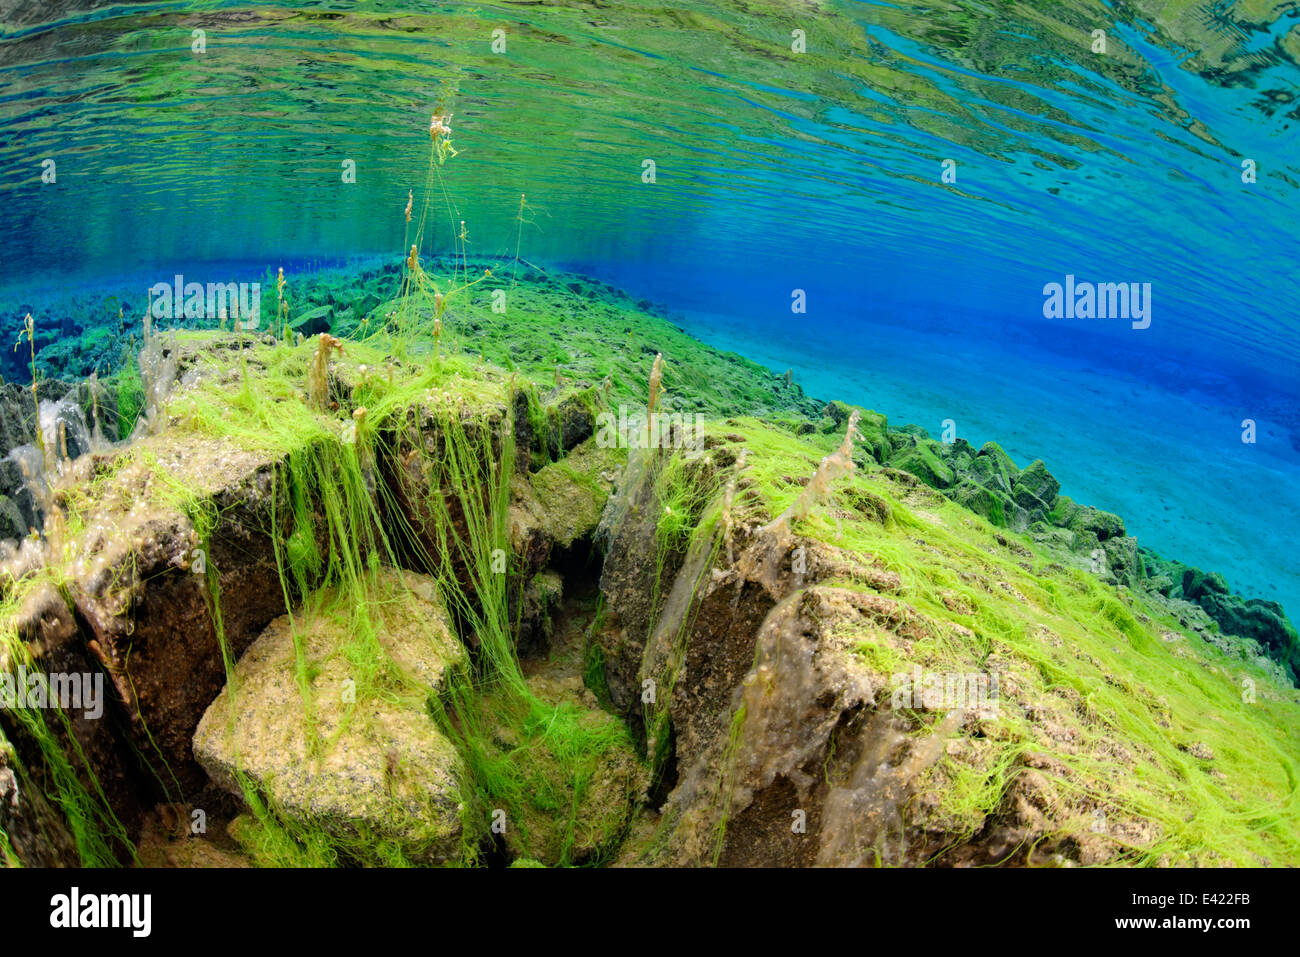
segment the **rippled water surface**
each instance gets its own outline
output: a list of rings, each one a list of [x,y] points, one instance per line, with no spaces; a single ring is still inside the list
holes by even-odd
[[[935,431],[950,417],[973,443],[997,437],[1021,461],[1042,456],[1074,497],[1122,513],[1144,544],[1225,573],[1244,590],[1300,607],[1300,565],[1289,542],[1300,525],[1296,221],[1300,220],[1300,7],[1275,2],[819,2],[303,3],[53,3],[0,0],[0,285],[29,300],[83,283],[160,278],[217,263],[259,277],[268,265],[399,251],[407,191],[426,182],[429,115],[439,104],[452,111],[458,155],[444,171],[450,199],[466,223],[472,253],[513,251],[520,193],[537,211],[520,239],[526,259],[579,266],[666,304],[694,334],[793,372],[812,394],[863,403]],[[1043,318],[1043,287],[1070,274],[1092,282],[1151,282],[1151,327],[1136,330],[1125,320]],[[792,290],[806,291],[807,314],[791,314]],[[1240,441],[1245,418],[1258,421],[1258,442]],[[45,159],[56,161],[57,182],[41,182]],[[356,183],[341,182],[345,160],[356,162]],[[654,160],[655,183],[643,182],[644,161]],[[15,336],[21,315],[0,316]]]

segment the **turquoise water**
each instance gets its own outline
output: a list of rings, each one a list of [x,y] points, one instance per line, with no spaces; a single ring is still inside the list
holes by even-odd
[[[947,418],[974,444],[995,437],[1020,461],[1042,457],[1074,498],[1121,514],[1141,542],[1189,563],[1220,570],[1241,590],[1300,608],[1300,563],[1289,543],[1300,526],[1300,400],[1295,225],[1300,216],[1300,10],[1228,3],[616,3],[141,3],[112,5],[8,1],[0,11],[0,318],[15,338],[26,307],[49,329],[57,295],[104,284],[146,287],[180,272],[197,280],[260,279],[268,267],[401,252],[407,191],[426,182],[429,114],[445,104],[460,154],[446,167],[446,188],[476,255],[521,254],[532,262],[573,264],[665,304],[692,333],[793,373],[811,394],[859,402],[938,433]],[[1084,281],[1150,283],[1150,327],[1136,330],[1127,319],[1044,318],[1044,286],[1070,275]],[[520,233],[515,220],[521,192],[536,211]],[[449,249],[454,224],[437,224],[431,242]],[[1242,443],[1242,420],[1256,421],[1256,443]],[[793,290],[804,290],[807,312],[791,312]],[[1092,51],[1096,29],[1105,30],[1106,52]]]

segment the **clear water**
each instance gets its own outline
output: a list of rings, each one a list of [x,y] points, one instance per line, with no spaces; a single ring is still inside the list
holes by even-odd
[[[668,305],[694,334],[793,373],[811,394],[865,404],[938,433],[945,418],[975,444],[996,437],[1019,460],[1042,457],[1074,498],[1121,514],[1144,545],[1222,573],[1241,590],[1300,608],[1300,561],[1291,542],[1300,524],[1300,393],[1296,222],[1300,220],[1300,10],[1282,4],[1214,2],[833,2],[638,0],[603,3],[85,3],[0,0],[0,320],[16,337],[23,303],[106,282],[152,284],[179,272],[204,280],[259,279],[268,267],[400,251],[407,191],[425,182],[430,112],[446,103],[460,154],[447,168],[447,185],[477,254],[514,251],[519,194],[540,210],[521,238],[525,259],[578,266]],[[1150,328],[1119,319],[1044,319],[1043,287],[1070,274],[1083,281],[1152,283]],[[806,291],[807,314],[791,313],[792,290]],[[1242,419],[1256,420],[1257,442],[1242,443]],[[42,160],[56,161],[57,182],[41,183]],[[1106,54],[1092,52],[1092,30],[1106,30]],[[955,160],[956,183],[941,182],[943,160]],[[356,183],[341,182],[343,161],[356,161]],[[656,182],[642,182],[643,160],[655,160]],[[792,51],[792,30],[805,32],[806,53]],[[1255,161],[1256,182],[1242,182],[1244,159]]]

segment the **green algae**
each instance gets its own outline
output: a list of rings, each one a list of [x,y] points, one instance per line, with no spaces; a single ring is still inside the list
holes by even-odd
[[[1297,763],[1292,742],[1300,715],[1294,695],[1249,663],[1228,660],[1163,611],[1129,590],[1116,593],[1082,571],[1061,576],[1027,539],[1018,541],[1014,550],[1000,546],[994,529],[939,496],[906,491],[880,475],[858,475],[848,485],[887,500],[900,532],[838,510],[835,518],[819,513],[798,524],[798,534],[876,558],[903,579],[905,600],[929,621],[950,621],[965,628],[961,641],[936,633],[923,649],[926,667],[939,671],[968,670],[993,654],[1013,657],[1027,666],[1019,699],[1048,702],[1061,692],[1078,698],[1083,712],[1068,719],[1083,740],[1068,751],[1035,739],[1024,719],[1008,715],[984,778],[966,770],[941,783],[944,802],[969,833],[996,811],[1023,750],[1044,750],[1069,771],[1062,785],[1124,816],[1154,823],[1160,834],[1148,845],[1123,849],[1120,859],[1132,863],[1293,862],[1300,851],[1300,811],[1293,797]],[[750,473],[771,514],[787,506],[795,494],[786,478],[811,464],[807,444],[758,422],[731,422],[727,428],[741,434],[755,464]],[[1204,667],[1173,656],[1161,634],[1178,634]],[[1189,758],[1185,749],[1199,741],[1215,756],[1212,768]],[[1241,692],[1244,677],[1272,691],[1247,704]],[[1126,765],[1109,752],[1117,739],[1142,755]],[[887,667],[897,667],[898,650],[872,651],[867,658]],[[1059,636],[1059,649],[1043,643],[1042,632]]]

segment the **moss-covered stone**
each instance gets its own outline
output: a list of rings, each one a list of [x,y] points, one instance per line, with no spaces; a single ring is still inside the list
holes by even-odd
[[[1082,534],[1091,533],[1101,542],[1110,538],[1121,537],[1126,534],[1124,523],[1119,516],[1088,506],[1082,506],[1072,513],[1067,526],[1071,531]]]
[[[1013,496],[1018,496],[1026,492],[1042,503],[1046,512],[1050,512],[1056,503],[1061,484],[1047,470],[1042,460],[1035,460],[1017,475],[1012,488]]]
[[[1009,496],[1011,492],[1011,477],[1000,465],[999,460],[992,456],[978,455],[969,463],[965,475],[971,482]]]
[[[889,466],[909,472],[934,488],[946,488],[953,484],[954,472],[943,459],[942,446],[936,441],[929,439],[921,439],[910,447],[899,450],[889,458]]]
[[[1072,519],[1081,507],[1068,496],[1058,495],[1056,502],[1048,518],[1052,524],[1062,528],[1068,528]]]
[[[996,472],[1006,477],[1009,486],[1019,473],[1019,469],[1011,458],[998,443],[990,441],[985,443],[980,449],[978,455],[992,459]]]
[[[236,665],[233,686],[225,688],[204,715],[194,739],[194,754],[216,783],[241,796],[238,774],[242,773],[280,814],[331,834],[359,862],[373,861],[380,842],[396,847],[412,861],[433,864],[456,859],[460,849],[460,759],[454,746],[440,733],[429,712],[428,700],[446,685],[450,669],[462,667],[467,657],[438,598],[436,581],[416,574],[380,571],[370,587],[368,602],[381,623],[365,656],[379,656],[386,692],[357,695],[361,675],[351,663],[361,651],[348,608],[336,606],[329,594],[318,595],[295,614],[274,620]]]
[[[1013,504],[1007,495],[999,491],[968,481],[964,481],[953,489],[953,497],[955,501],[979,515],[994,525],[1008,528]]]
[[[289,323],[292,331],[304,337],[308,337],[323,333],[330,332],[335,316],[334,307],[329,305],[325,305],[306,311],[295,318]]]
[[[542,706],[523,710],[501,699],[486,699],[484,710],[498,719],[486,744],[491,760],[508,762],[524,791],[509,802],[513,810],[505,815],[502,837],[512,858],[535,860],[547,866],[600,863],[615,850],[645,792],[649,780],[625,727],[616,717],[600,709],[578,675],[561,681],[540,677],[529,679],[529,686]]]
[[[614,448],[603,448],[593,436],[574,449],[562,459],[546,466],[526,479],[516,479],[512,498],[511,517],[512,536],[518,553],[528,553],[530,563],[539,566],[545,562],[553,548],[563,549],[592,534],[599,523],[602,511],[620,473],[627,451]]]

